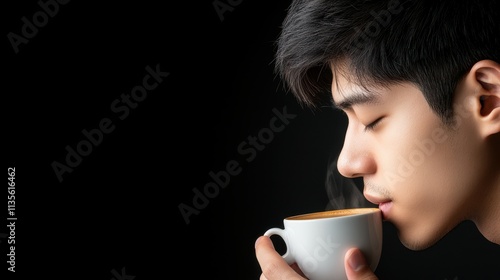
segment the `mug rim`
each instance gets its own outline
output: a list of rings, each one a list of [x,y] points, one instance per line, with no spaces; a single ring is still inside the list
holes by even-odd
[[[307,221],[332,218],[338,219],[339,218],[344,218],[352,216],[357,216],[370,214],[382,211],[378,208],[372,207],[362,207],[360,208],[351,208],[337,209],[313,212],[295,215],[290,216],[285,218],[285,220],[290,221]],[[339,213],[344,212],[342,211],[349,212],[348,215],[330,216],[332,212]]]

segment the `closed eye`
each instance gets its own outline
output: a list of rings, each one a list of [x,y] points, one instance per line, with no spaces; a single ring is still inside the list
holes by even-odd
[[[383,118],[384,117],[379,117],[379,118],[369,124],[365,126],[364,130],[365,132],[372,131]]]

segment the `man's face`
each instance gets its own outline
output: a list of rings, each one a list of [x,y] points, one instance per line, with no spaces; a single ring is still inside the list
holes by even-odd
[[[472,218],[473,210],[481,200],[481,185],[487,177],[483,151],[468,110],[467,100],[457,93],[456,124],[449,126],[444,125],[440,118],[433,112],[419,89],[410,83],[402,83],[382,88],[371,88],[370,92],[340,75],[335,75],[336,81],[332,85],[333,102],[346,113],[349,121],[343,148],[338,160],[338,170],[345,177],[363,177],[365,197],[373,203],[378,204],[384,215],[384,219],[392,223],[397,227],[401,241],[406,247],[416,250],[423,249],[432,245],[463,220]]]

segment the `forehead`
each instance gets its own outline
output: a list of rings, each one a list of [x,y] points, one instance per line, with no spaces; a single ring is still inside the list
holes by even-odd
[[[371,94],[381,93],[384,89],[381,85],[378,85],[373,82],[369,82],[367,78],[362,82],[355,74],[350,71],[348,66],[344,63],[335,66],[331,63],[330,67],[332,75],[331,93],[334,101],[343,98],[352,94],[352,93],[363,94],[361,93]]]
[[[332,80],[331,89],[333,106],[343,110],[348,110],[358,105],[377,104],[382,104],[394,106],[398,106],[402,104],[406,104],[408,100],[412,100],[414,106],[421,101],[422,105],[430,109],[429,105],[425,99],[423,94],[417,86],[411,82],[393,81],[395,82],[378,83],[368,78],[366,79],[361,78],[350,71],[347,71],[348,67],[335,67],[331,66]]]

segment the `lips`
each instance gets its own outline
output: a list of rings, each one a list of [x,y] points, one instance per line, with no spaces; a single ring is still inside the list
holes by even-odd
[[[389,212],[392,207],[393,203],[392,200],[384,197],[381,197],[369,194],[365,192],[364,195],[367,200],[374,204],[378,204],[379,208],[381,211],[383,215],[384,220],[387,220],[389,216]]]

